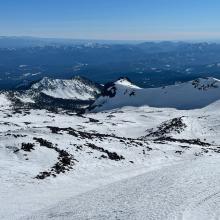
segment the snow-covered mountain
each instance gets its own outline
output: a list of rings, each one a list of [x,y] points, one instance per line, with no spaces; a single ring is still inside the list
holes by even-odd
[[[96,83],[94,83],[87,79],[82,77],[75,77],[69,80],[59,79],[44,78],[38,82],[33,84],[29,89],[21,91],[13,91],[7,92],[7,95],[12,102],[13,102],[15,106],[19,108],[24,107],[31,109],[46,109],[55,110],[59,108],[72,110],[73,111],[82,111],[94,102],[96,98],[100,95],[102,90],[102,86]]]
[[[172,85],[171,86],[156,88],[148,88],[144,89],[136,86],[127,79],[123,77],[114,83],[110,83],[105,85],[104,91],[101,97],[99,97],[93,105],[93,111],[98,111],[107,110],[115,108],[119,108],[125,106],[141,106],[146,105],[154,107],[167,107],[181,109],[192,109],[201,108],[206,106],[220,99],[220,80],[213,78],[202,78],[184,83]]]
[[[32,85],[31,90],[33,90],[40,93],[43,93],[51,97],[56,98],[64,99],[81,100],[94,100],[100,93],[100,86],[84,78],[80,77],[76,77],[72,79],[68,80],[60,79],[53,79],[46,77],[40,81]]]

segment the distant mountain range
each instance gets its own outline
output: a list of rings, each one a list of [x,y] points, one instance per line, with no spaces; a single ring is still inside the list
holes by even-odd
[[[84,39],[78,39],[58,38],[46,38],[40,37],[20,36],[0,36],[0,48],[15,48],[34,47],[42,46],[63,45],[68,45],[93,44],[99,43],[100,44],[121,44],[126,43],[133,44],[142,42],[140,41],[132,41],[112,40],[104,40]]]
[[[145,88],[171,85],[177,82],[184,82],[201,77],[213,77],[220,78],[220,44],[214,43],[165,42],[148,42],[132,44],[130,43],[103,42],[85,41],[72,41],[64,44],[61,40],[56,43],[51,43],[50,39],[43,40],[43,44],[32,44],[32,38],[10,38],[0,37],[0,89],[23,89],[30,86],[34,82],[38,81],[46,77],[57,79],[70,79],[77,75],[83,76],[95,82],[104,84],[110,81],[115,81],[121,76],[128,77],[137,85]],[[15,47],[11,41],[16,41],[20,47]],[[27,44],[19,43],[20,39]],[[11,42],[5,43],[9,40]]]

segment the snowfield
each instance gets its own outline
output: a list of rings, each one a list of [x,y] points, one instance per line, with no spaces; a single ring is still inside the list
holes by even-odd
[[[201,82],[196,84],[195,93],[208,94],[198,101],[204,107],[195,109],[195,105],[188,110],[171,108],[143,106],[133,98],[129,106],[124,105],[116,109],[114,104],[125,87],[129,87],[137,95],[131,95],[139,100],[139,88],[126,81],[122,81],[118,84],[123,90],[117,88],[115,96],[110,97],[104,96],[99,99],[105,99],[105,103],[95,107],[94,113],[76,114],[68,110],[50,111],[43,109],[32,109],[25,107],[17,106],[8,98],[7,93],[0,93],[0,210],[0,219],[4,220],[15,219],[81,219],[90,219],[94,220],[109,219],[152,219],[159,220],[170,219],[199,220],[220,219],[220,114],[220,101],[216,99],[219,89],[217,80],[208,79],[208,82],[202,82],[205,87],[201,87]],[[192,82],[183,85],[191,88]]]

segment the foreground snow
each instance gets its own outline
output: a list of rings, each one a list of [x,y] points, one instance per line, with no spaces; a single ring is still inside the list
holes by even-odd
[[[194,110],[177,110],[170,108],[154,108],[146,106],[138,107],[128,107],[97,113],[91,113],[80,116],[67,112],[50,112],[45,110],[17,109],[8,101],[6,96],[0,95],[0,102],[0,202],[0,219],[117,219],[177,219],[181,217],[185,219],[209,219],[216,217],[219,204],[218,198],[220,174],[219,168],[220,160],[219,148],[220,138],[220,102],[216,102],[202,109]]]
[[[220,161],[220,157],[216,158],[206,158],[195,160],[190,160],[170,166],[166,166],[162,168],[147,172],[141,175],[111,184],[69,199],[54,206],[36,213],[24,219],[40,220],[47,219],[78,219],[83,220],[87,219],[96,220],[106,219],[135,220],[156,219],[154,220],[174,219],[203,220],[220,219],[220,187],[219,183],[220,179],[220,171],[219,167]]]

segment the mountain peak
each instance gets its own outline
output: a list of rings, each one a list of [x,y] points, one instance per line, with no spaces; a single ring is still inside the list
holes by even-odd
[[[87,79],[78,76],[72,79],[54,79],[46,77],[43,78],[43,79],[36,83],[32,85],[31,90],[33,90],[40,93],[43,93],[49,96],[54,98],[69,99],[82,100],[95,99],[96,96],[101,92],[99,87],[94,83]]]
[[[127,87],[140,88],[134,84],[126,77],[123,77],[119,78],[114,84],[116,85],[129,86]]]

